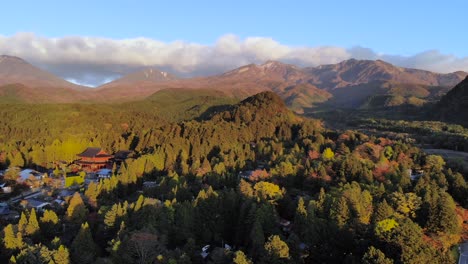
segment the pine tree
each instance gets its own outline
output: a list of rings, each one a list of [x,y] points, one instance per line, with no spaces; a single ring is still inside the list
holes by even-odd
[[[20,219],[18,223],[18,231],[22,233],[24,233],[27,226],[28,222],[26,215],[22,211]]]
[[[70,262],[70,257],[68,249],[65,246],[61,245],[60,245],[58,249],[53,253],[53,258],[54,264],[69,264]]]
[[[261,253],[260,252],[262,246],[265,242],[265,238],[263,229],[261,224],[259,220],[257,219],[256,219],[253,225],[250,235],[250,236],[252,255],[256,256]]]
[[[461,228],[457,218],[456,207],[455,203],[450,195],[444,191],[440,191],[440,192],[435,208],[430,212],[428,224],[428,229],[432,232],[442,232],[452,234],[460,234]]]
[[[118,216],[118,212],[117,212],[119,204],[114,204],[111,208],[110,210],[109,210],[105,213],[104,222],[107,228],[113,228],[115,224],[116,219]]]
[[[54,211],[50,210],[45,210],[43,215],[40,219],[41,223],[47,223],[58,224],[59,220],[57,215]]]
[[[362,263],[365,264],[393,264],[393,261],[390,259],[386,258],[385,254],[381,251],[380,250],[375,248],[372,246],[370,246],[367,251],[364,255],[362,259]]]
[[[25,229],[26,236],[27,235],[31,236],[37,233],[40,229],[36,214],[35,209],[32,209],[30,214],[28,223]]]
[[[307,224],[307,210],[305,206],[304,201],[302,197],[300,197],[296,211],[294,219],[294,226],[297,231],[298,234],[302,236],[304,233],[304,229],[306,228]]]
[[[4,247],[7,249],[20,249],[21,247],[21,243],[19,243],[18,239],[15,234],[12,224],[8,224],[4,229],[4,239],[3,237]]]
[[[85,219],[87,214],[87,210],[83,201],[80,194],[76,192],[71,199],[66,213],[67,220],[68,220],[76,224],[81,224]]]
[[[330,216],[335,222],[339,228],[340,228],[344,227],[349,219],[350,215],[349,208],[345,197],[342,196],[334,202],[331,209],[330,210]]]
[[[373,222],[376,223],[390,217],[394,214],[394,212],[393,208],[389,205],[385,199],[383,201],[378,204],[377,205],[375,211],[373,215]]]
[[[88,223],[81,224],[81,228],[72,243],[71,248],[71,258],[74,263],[80,263],[85,264],[93,262],[96,256],[97,252],[97,247],[93,240],[89,227]]]

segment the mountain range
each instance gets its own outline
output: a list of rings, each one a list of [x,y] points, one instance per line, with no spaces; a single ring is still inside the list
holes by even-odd
[[[278,94],[290,108],[298,112],[303,112],[318,105],[334,107],[359,108],[390,107],[404,104],[419,105],[438,99],[465,78],[468,73],[459,71],[454,73],[442,74],[421,70],[398,67],[383,61],[361,60],[352,59],[334,64],[303,68],[275,61],[268,61],[262,65],[250,64],[218,75],[183,79],[153,67],[132,73],[93,89],[68,82],[52,74],[38,68],[19,58],[3,55],[0,59],[0,102],[54,103],[85,102],[125,102],[142,100],[161,90],[172,89],[198,89],[218,91],[228,97],[240,99],[264,91],[272,91]]]

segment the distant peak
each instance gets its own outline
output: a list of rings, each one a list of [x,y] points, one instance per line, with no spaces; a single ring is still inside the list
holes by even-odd
[[[26,61],[19,57],[8,55],[0,55],[0,62],[3,61],[11,61],[26,62]]]
[[[269,60],[259,66],[266,68],[281,66],[291,66],[296,67],[293,65],[291,65],[280,62],[280,61]]]

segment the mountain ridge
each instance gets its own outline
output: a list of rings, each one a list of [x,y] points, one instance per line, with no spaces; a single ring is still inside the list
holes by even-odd
[[[262,64],[249,64],[214,76],[198,77],[183,79],[154,67],[148,67],[128,74],[94,89],[82,87],[68,82],[52,74],[42,70],[17,57],[2,55],[0,61],[0,86],[9,85],[2,94],[8,94],[11,101],[22,102],[58,102],[62,103],[75,102],[102,102],[106,103],[138,101],[150,96],[156,92],[166,89],[210,89],[220,91],[227,97],[242,99],[264,91],[274,91],[295,111],[301,113],[310,108],[325,104],[336,107],[361,107],[364,102],[369,106],[392,106],[399,103],[415,103],[420,104],[435,100],[461,81],[468,73],[460,71],[446,74],[436,73],[422,70],[399,67],[383,61],[349,59],[338,63],[303,68],[277,61],[267,61]],[[391,99],[389,105],[368,101],[379,96],[385,96]],[[49,97],[43,94],[56,94]],[[11,84],[22,84],[17,86]]]

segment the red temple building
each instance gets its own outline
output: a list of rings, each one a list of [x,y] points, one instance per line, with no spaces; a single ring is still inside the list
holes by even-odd
[[[79,159],[76,162],[83,170],[88,171],[96,171],[105,168],[112,169],[112,160],[113,156],[107,153],[100,148],[94,147],[90,147],[81,153],[77,155]]]

